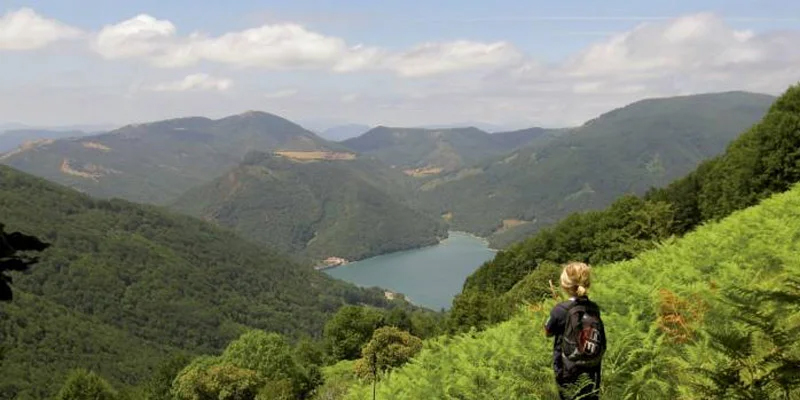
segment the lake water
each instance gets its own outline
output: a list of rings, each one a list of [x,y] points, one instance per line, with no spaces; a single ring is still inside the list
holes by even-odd
[[[413,303],[436,310],[443,308],[448,309],[455,295],[461,291],[465,278],[486,261],[494,257],[495,252],[489,249],[486,242],[470,235],[451,231],[448,239],[435,246],[383,255],[352,263],[324,271],[333,277],[366,287],[377,286],[404,294]]]

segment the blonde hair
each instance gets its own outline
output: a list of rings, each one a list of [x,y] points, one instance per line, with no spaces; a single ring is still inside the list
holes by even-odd
[[[591,284],[591,267],[585,263],[579,262],[570,262],[564,266],[560,278],[561,287],[570,295],[580,297],[585,296]]]

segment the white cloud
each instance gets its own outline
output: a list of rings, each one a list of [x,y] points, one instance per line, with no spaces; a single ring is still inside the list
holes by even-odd
[[[187,76],[181,80],[177,81],[158,84],[151,87],[152,91],[182,92],[187,91],[227,91],[232,85],[232,80],[225,78],[218,78],[202,73],[198,73]]]
[[[786,51],[797,54],[797,50],[788,48],[778,49],[768,49],[759,36],[750,31],[738,31],[730,28],[721,17],[707,13],[702,13],[683,17],[661,23],[649,23],[641,25],[631,31],[616,35],[607,41],[593,45],[565,66],[568,72],[578,77],[606,75],[637,74],[649,76],[656,76],[668,72],[706,71],[710,69],[732,67],[769,61],[777,55],[768,53],[773,50]]]
[[[106,59],[142,58],[158,67],[179,67],[192,65],[201,61],[208,61],[240,67],[275,69],[320,69],[338,72],[349,72],[367,70],[387,70],[409,78],[445,73],[498,67],[521,60],[523,55],[512,45],[506,42],[485,43],[465,40],[439,43],[426,43],[398,53],[360,44],[350,45],[340,38],[313,32],[298,24],[286,23],[266,25],[213,37],[198,33],[183,37],[178,35],[176,27],[170,21],[160,20],[148,15],[140,15],[134,18],[103,28],[95,37],[92,48]]]
[[[525,56],[513,43],[462,40],[425,43],[398,50],[352,43],[296,24],[274,23],[218,35],[183,33],[172,22],[143,15],[108,26],[86,37],[94,51],[107,60],[140,60],[161,68],[216,64],[224,78],[201,74],[190,75],[178,81],[147,85],[140,82],[161,82],[170,71],[148,68],[124,82],[118,82],[121,67],[113,63],[97,63],[82,71],[84,92],[72,75],[51,78],[51,82],[71,82],[74,86],[60,92],[57,85],[15,87],[13,83],[0,83],[6,97],[0,100],[0,119],[14,120],[43,118],[68,120],[97,118],[95,110],[86,108],[87,98],[122,122],[166,118],[177,115],[217,115],[267,107],[288,116],[335,117],[358,122],[395,125],[443,124],[466,119],[498,123],[515,121],[515,126],[532,125],[562,126],[579,124],[603,112],[643,98],[729,90],[747,90],[777,94],[800,79],[800,29],[777,31],[753,31],[729,26],[721,16],[705,13],[673,18],[654,18],[629,30],[600,38],[564,61],[547,63]],[[221,104],[217,95],[202,95],[196,91],[224,91],[230,88],[236,79],[236,94]],[[8,14],[0,25],[0,45],[7,38]],[[162,96],[152,91],[195,91],[189,95]],[[278,89],[265,89],[264,82],[281,82]],[[329,73],[370,72],[342,76]],[[127,87],[137,79],[141,86]]]
[[[299,25],[290,23],[267,25],[241,31],[227,33],[214,38],[197,32],[185,37],[178,36],[176,27],[170,21],[160,20],[148,15],[140,15],[132,19],[104,27],[95,38],[93,48],[102,56],[109,59],[142,58],[159,67],[176,67],[192,65],[202,60],[242,67],[256,67],[272,69],[304,69],[308,68],[333,69],[344,71],[362,68],[377,50],[361,46],[348,46],[343,39],[323,35],[309,30]]]
[[[34,10],[24,8],[19,10],[9,12],[0,17],[0,50],[30,50],[44,47],[58,41],[78,38],[83,34],[80,30],[57,21],[40,16]]]
[[[461,40],[452,42],[436,43],[428,43],[414,47],[410,50],[387,58],[385,62],[387,68],[393,69],[403,76],[414,77],[476,69],[504,66],[521,61],[524,57],[514,46],[506,42],[485,43]]]

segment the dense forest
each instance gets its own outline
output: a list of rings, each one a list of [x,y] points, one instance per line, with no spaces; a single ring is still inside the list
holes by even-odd
[[[387,302],[381,289],[364,290],[329,277],[310,268],[238,237],[234,233],[188,217],[172,214],[156,207],[139,205],[120,200],[98,200],[0,165],[0,218],[7,231],[32,235],[51,245],[27,274],[12,274],[15,302],[2,304],[3,394],[13,393],[19,398],[39,398],[59,385],[67,368],[85,367],[97,370],[116,382],[135,383],[175,349],[195,354],[218,351],[249,328],[280,333],[293,340],[305,335],[320,337],[326,320],[343,304],[367,304],[386,308],[401,300]]]

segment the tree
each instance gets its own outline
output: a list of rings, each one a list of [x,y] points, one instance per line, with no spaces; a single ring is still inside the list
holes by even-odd
[[[101,377],[92,372],[82,369],[78,369],[69,374],[64,384],[58,393],[56,400],[113,400],[117,399],[117,394],[110,384]]]
[[[407,332],[391,326],[379,328],[375,331],[371,340],[362,350],[362,357],[355,365],[356,373],[363,378],[369,378],[376,379],[378,374],[382,373],[394,368],[401,366],[407,362],[422,349],[422,340],[414,336]]]
[[[264,399],[305,398],[321,381],[321,374],[316,366],[305,368],[299,362],[294,350],[280,334],[254,330],[244,334],[229,344],[221,356],[215,357],[202,356],[196,359],[179,373],[172,388],[172,394],[180,399],[194,400],[203,399],[210,395],[214,399]]]
[[[376,329],[384,325],[383,314],[378,310],[372,308],[357,306],[344,306],[325,324],[323,336],[329,353],[335,360],[352,360],[360,358],[362,346],[368,342]]]
[[[204,400],[208,399],[223,400],[252,400],[264,385],[264,380],[260,378],[256,372],[248,369],[238,367],[223,361],[216,357],[209,357],[205,356],[196,359],[177,376],[172,388],[172,395],[179,400]]]
[[[11,277],[6,273],[9,271],[24,271],[29,270],[30,266],[38,262],[38,258],[25,253],[31,251],[40,252],[46,249],[50,245],[40,241],[37,237],[22,234],[18,232],[5,234],[4,225],[0,222],[0,301],[11,301],[13,297],[10,285],[13,281]]]

